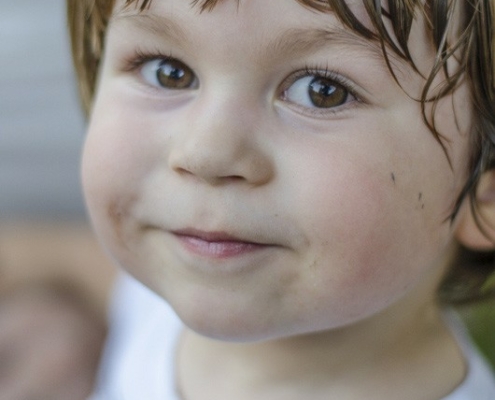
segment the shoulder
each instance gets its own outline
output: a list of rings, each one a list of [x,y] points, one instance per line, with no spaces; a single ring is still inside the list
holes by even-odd
[[[493,400],[495,397],[495,375],[488,363],[481,354],[471,340],[467,331],[462,323],[455,313],[450,311],[445,314],[446,321],[464,354],[467,363],[468,371],[465,379],[459,387],[453,392],[442,400]]]
[[[98,391],[106,394],[103,398],[135,399],[148,398],[170,398],[166,395],[174,386],[174,377],[173,368],[176,346],[182,327],[181,322],[167,303],[134,279],[126,275],[122,275],[116,285],[111,310],[111,326],[100,371]]]

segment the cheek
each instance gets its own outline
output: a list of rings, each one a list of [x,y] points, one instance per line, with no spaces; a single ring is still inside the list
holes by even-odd
[[[107,246],[120,245],[125,241],[126,221],[130,220],[129,216],[134,206],[139,200],[141,189],[153,169],[159,155],[154,144],[154,140],[150,133],[154,131],[149,126],[145,126],[138,114],[130,112],[114,101],[108,105],[103,99],[95,103],[95,109],[91,119],[84,148],[82,163],[82,178],[85,197],[89,212],[98,234]]]
[[[358,154],[355,148],[349,151],[331,152],[322,150],[321,157],[314,157],[314,164],[306,163],[306,174],[298,182],[298,190],[291,207],[297,210],[305,228],[311,248],[305,262],[311,272],[305,284],[315,295],[314,307],[333,310],[334,315],[340,314],[346,320],[369,314],[388,305],[406,293],[425,276],[448,241],[449,233],[448,224],[442,224],[438,217],[445,195],[429,205],[430,210],[422,209],[417,190],[423,177],[409,176],[406,168],[382,151],[378,157],[370,156],[374,152],[369,148]],[[427,187],[423,195],[427,197]]]

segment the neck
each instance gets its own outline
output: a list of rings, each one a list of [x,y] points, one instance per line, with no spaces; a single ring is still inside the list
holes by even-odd
[[[243,344],[219,342],[198,335],[190,331],[185,332],[179,358],[179,379],[187,400],[199,398],[227,398],[246,399],[278,399],[273,393],[280,393],[280,398],[290,399],[310,398],[371,399],[418,399],[418,387],[439,398],[451,391],[460,381],[464,374],[463,360],[456,345],[443,323],[439,309],[433,300],[417,304],[413,302],[407,305],[407,298],[401,307],[394,307],[374,317],[340,329],[263,342]],[[449,372],[436,378],[431,388],[425,387],[425,382],[432,382],[430,368]],[[204,396],[204,387],[211,387],[212,396]],[[413,388],[410,395],[404,391],[404,387]],[[419,380],[413,384],[411,377]]]

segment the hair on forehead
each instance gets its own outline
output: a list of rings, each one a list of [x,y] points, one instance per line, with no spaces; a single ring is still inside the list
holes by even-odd
[[[194,7],[194,5],[198,5],[200,6],[202,11],[206,10],[210,10],[214,8],[215,6],[219,1],[220,0],[191,0],[191,3]],[[151,4],[152,0],[126,0],[125,6],[130,6],[134,4],[135,4],[137,9],[138,8],[141,12],[148,8]]]

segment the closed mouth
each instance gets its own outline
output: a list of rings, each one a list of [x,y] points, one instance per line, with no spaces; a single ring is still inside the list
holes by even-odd
[[[266,244],[240,238],[225,232],[215,231],[203,231],[195,229],[185,229],[183,230],[173,231],[172,234],[190,251],[198,255],[215,258],[227,258],[241,255],[265,248],[272,245]]]

